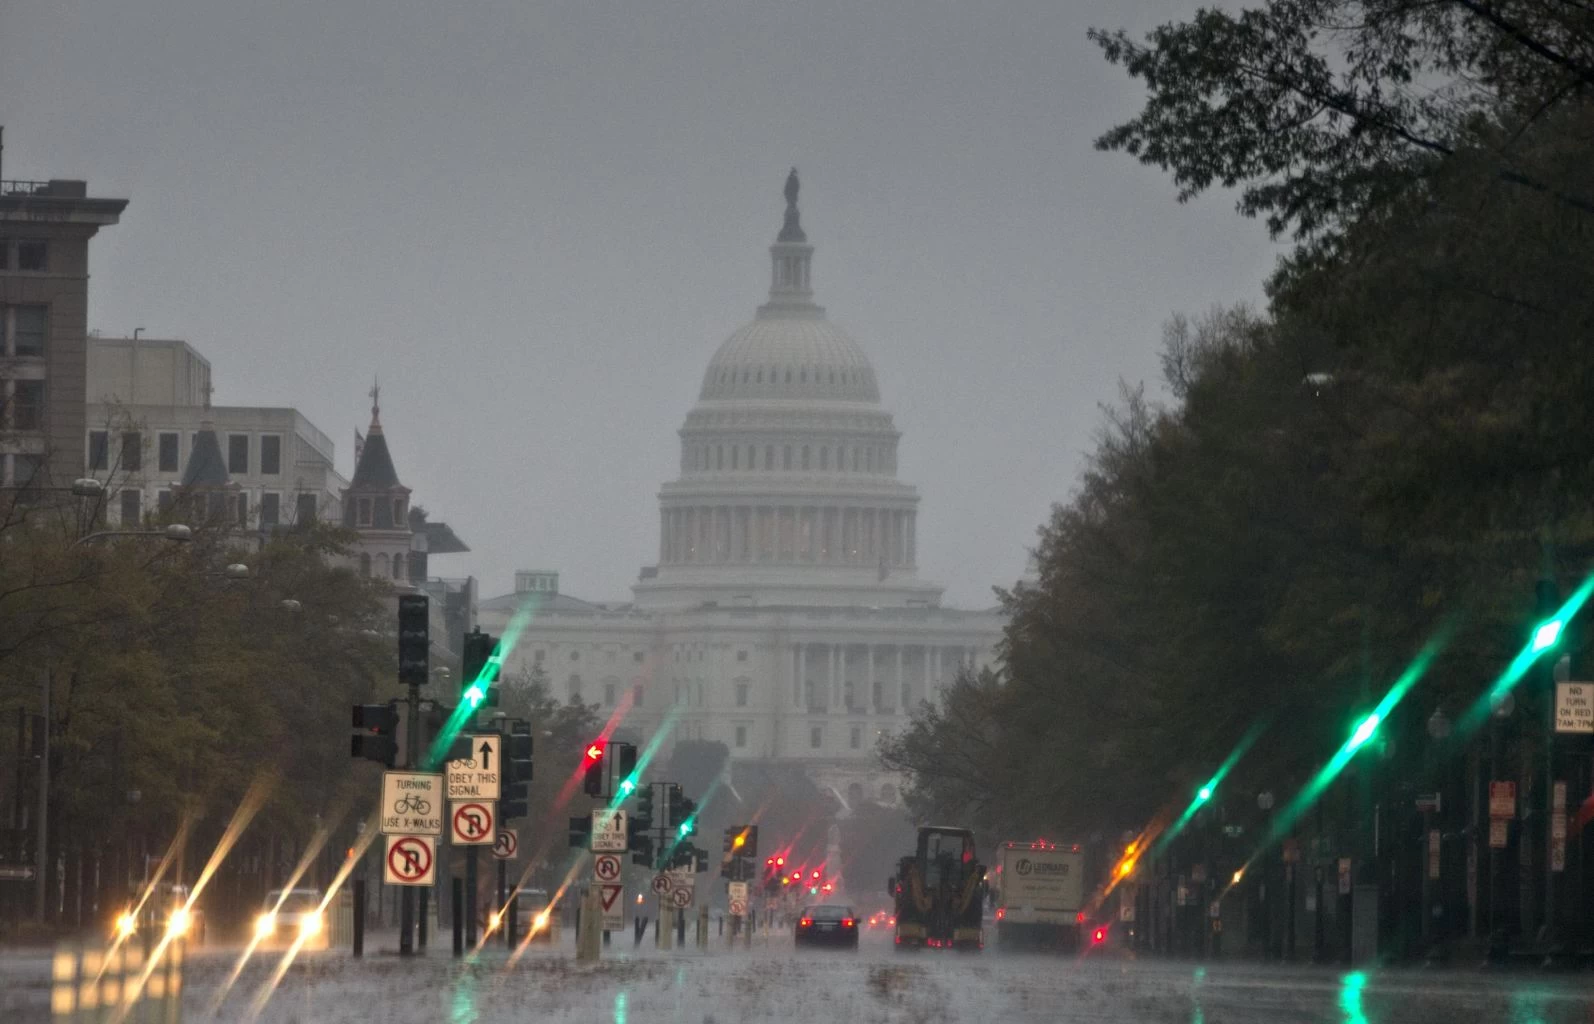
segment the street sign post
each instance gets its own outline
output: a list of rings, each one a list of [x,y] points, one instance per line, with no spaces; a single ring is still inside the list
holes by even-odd
[[[380,833],[390,835],[441,835],[443,822],[442,776],[432,773],[385,771],[383,777],[380,810]]]
[[[592,852],[623,853],[628,849],[629,838],[627,830],[626,812],[622,810],[593,810],[592,815],[591,848]]]
[[[433,884],[435,869],[435,837],[429,835],[388,836],[384,860],[384,880],[389,885],[428,886]]]
[[[486,801],[468,801],[452,805],[450,838],[453,845],[466,846],[494,846],[497,838],[494,803]]]
[[[1437,814],[1441,809],[1441,793],[1435,792],[1433,793],[1419,794],[1415,799],[1416,809],[1420,812],[1433,813]]]
[[[497,801],[501,794],[501,737],[496,734],[477,734],[469,736],[471,757],[447,762],[447,780],[448,796],[451,801]]]
[[[493,856],[500,860],[509,860],[515,858],[518,852],[518,833],[511,829],[499,829],[496,839],[493,845]]]
[[[594,855],[593,864],[593,878],[600,883],[619,883],[622,872],[623,855],[612,853],[600,853]]]
[[[1556,734],[1594,734],[1594,683],[1584,682],[1562,682],[1556,684],[1555,729]]]
[[[601,884],[600,894],[603,918],[603,929],[607,931],[619,931],[624,929],[624,917],[623,884]]]

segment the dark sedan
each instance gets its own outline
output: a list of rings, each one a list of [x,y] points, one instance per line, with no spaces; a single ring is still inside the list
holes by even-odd
[[[795,933],[796,946],[841,946],[857,949],[859,941],[859,921],[852,907],[837,905],[818,905],[805,908],[798,921]]]

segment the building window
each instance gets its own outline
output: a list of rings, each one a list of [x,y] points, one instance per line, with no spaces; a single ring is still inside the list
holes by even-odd
[[[789,445],[785,445],[783,455],[783,470],[792,470],[792,447]]]
[[[141,491],[136,489],[125,489],[120,492],[120,522],[124,525],[136,525],[141,521],[142,517],[141,501],[142,495]]]
[[[815,725],[810,728],[810,747],[817,750],[823,746],[823,726]]]
[[[604,705],[607,707],[613,707],[615,703],[617,694],[617,685],[613,683],[604,683]]]
[[[12,456],[12,484],[19,492],[16,499],[19,503],[31,503],[38,500],[39,493],[36,488],[44,482],[44,456],[36,454],[17,454]]]
[[[23,239],[16,242],[16,269],[20,271],[45,271],[47,267],[47,251],[48,247],[46,241],[33,239]]]
[[[807,470],[810,468],[810,448],[806,445],[801,448],[801,470]]]
[[[539,665],[543,663],[546,652],[545,650],[538,648],[533,653],[533,660],[534,664]]]
[[[91,431],[89,437],[89,449],[88,468],[92,471],[100,471],[108,469],[108,431]]]
[[[371,559],[369,553],[362,553],[359,558],[360,576],[369,578],[371,570]]]
[[[905,711],[909,709],[911,705],[911,684],[906,682],[901,685],[900,702],[901,708]]]
[[[356,504],[356,525],[367,527],[371,525],[372,517],[372,511],[371,500],[368,498],[358,498]]]
[[[580,652],[577,650],[573,650],[570,652],[570,656],[569,660],[573,662],[579,661],[580,656]]]
[[[44,380],[18,380],[13,383],[14,388],[11,405],[11,428],[17,430],[37,430],[42,428],[44,404]]]
[[[748,659],[748,652],[745,650],[738,650],[736,660],[739,662],[746,662]]]
[[[239,528],[244,529],[248,528],[249,510],[249,503],[247,494],[241,493],[235,496],[235,513],[236,523]]]
[[[406,580],[405,571],[405,557],[402,553],[393,555],[392,570],[392,575],[393,579],[401,581]]]
[[[133,472],[141,470],[142,456],[142,441],[141,434],[137,432],[123,432],[121,440],[121,468],[126,471]]]
[[[173,493],[170,489],[157,491],[157,508],[159,512],[163,514],[171,510],[174,504]]]
[[[207,520],[215,524],[224,526],[229,514],[229,495],[220,491],[212,491],[207,494]]]
[[[735,732],[734,736],[735,742],[735,747],[739,749],[747,747],[747,726],[739,724],[735,726]]]
[[[404,511],[404,500],[400,498],[393,499],[393,523],[396,527],[400,527],[405,524]]]
[[[849,742],[850,749],[857,750],[861,748],[862,730],[860,725],[852,725],[850,729]]]
[[[581,679],[579,674],[573,673],[568,677],[567,686],[568,703],[574,704],[581,702]]]
[[[633,660],[637,663],[642,663],[644,659],[644,652],[638,651],[633,653]]]
[[[260,472],[265,475],[278,475],[281,471],[281,457],[282,437],[275,435],[262,435],[260,439]]]
[[[850,710],[854,709],[855,703],[855,689],[854,682],[848,681],[843,683],[843,701],[844,707]]]
[[[46,307],[42,305],[26,305],[14,307],[13,353],[19,357],[39,357],[44,355],[46,318]],[[0,323],[1,330],[4,323]]]
[[[245,434],[229,434],[228,439],[228,471],[232,474],[247,474],[249,470],[249,436]]]
[[[829,451],[829,447],[821,447],[819,461],[819,469],[823,471],[828,469]]]
[[[160,472],[170,473],[179,471],[179,434],[169,432],[163,432],[158,435],[158,468]]]
[[[635,684],[633,687],[633,707],[642,707],[644,704],[644,692],[642,684]]]
[[[735,703],[737,707],[748,707],[750,688],[750,684],[743,682],[735,683]]]
[[[266,493],[262,495],[260,509],[260,524],[262,528],[273,527],[279,524],[280,518],[280,496],[275,493]]]
[[[318,505],[317,496],[312,493],[301,493],[296,498],[295,519],[298,524],[310,524],[316,522],[318,515]]]

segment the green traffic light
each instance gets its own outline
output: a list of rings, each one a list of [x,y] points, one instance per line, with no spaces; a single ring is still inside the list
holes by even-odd
[[[1370,714],[1358,724],[1350,739],[1349,747],[1352,751],[1367,743],[1376,732],[1381,720],[1379,714],[1375,712]]]
[[[622,781],[619,788],[622,796],[629,796],[636,788],[634,780],[628,778]]]
[[[1564,624],[1561,619],[1552,619],[1539,625],[1533,635],[1531,649],[1535,653],[1544,651],[1555,645],[1559,640]]]
[[[1204,802],[1210,800],[1213,794],[1213,789],[1209,786],[1202,786],[1198,792],[1197,796],[1200,801]]]

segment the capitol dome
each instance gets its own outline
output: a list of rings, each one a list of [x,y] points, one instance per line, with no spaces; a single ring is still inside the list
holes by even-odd
[[[875,370],[859,344],[829,320],[813,299],[811,272],[813,249],[800,225],[796,170],[787,178],[785,223],[770,251],[771,285],[768,299],[751,320],[722,343],[708,364],[697,402],[682,426],[680,476],[662,488],[660,557],[634,588],[638,605],[656,607],[708,604],[923,606],[938,604],[941,588],[916,578],[917,489],[896,479],[899,433],[881,402]]]

